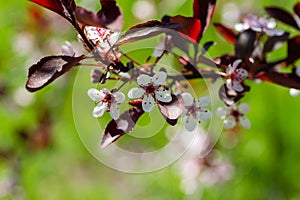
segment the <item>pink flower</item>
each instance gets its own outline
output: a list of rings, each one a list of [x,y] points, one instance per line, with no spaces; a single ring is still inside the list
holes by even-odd
[[[95,50],[101,57],[101,59],[107,60],[111,60],[113,61],[117,59],[121,56],[120,53],[111,50],[111,47],[115,44],[119,37],[120,33],[111,31],[111,30],[99,27],[89,26],[85,26],[84,31],[85,34],[87,38],[88,39],[94,43],[95,47],[94,51],[93,49],[93,54]],[[80,35],[78,37],[80,41],[84,44],[86,43],[83,40]]]
[[[116,120],[117,119],[119,118],[120,114],[119,107],[117,106],[125,100],[125,96],[124,94],[120,92],[116,92],[112,93],[107,89],[106,88],[102,88],[100,91],[96,89],[93,88],[88,90],[88,95],[93,101],[97,102],[97,104],[93,111],[93,116],[97,118],[102,116],[106,110],[109,110],[110,112],[111,117]]]
[[[187,116],[186,122],[185,125],[186,130],[191,131],[192,131],[195,129],[198,122],[205,121],[211,118],[211,112],[207,109],[203,107],[210,105],[210,99],[207,97],[202,97],[195,101],[191,94],[187,93],[183,93],[182,96],[184,103],[185,109],[184,107],[183,116]]]
[[[241,124],[244,128],[248,129],[251,127],[251,123],[248,118],[247,119],[244,115],[248,113],[250,110],[250,106],[246,103],[241,103],[241,104],[237,106],[235,105],[230,107],[222,108],[218,108],[217,113],[217,115],[224,119],[224,127],[227,129],[231,129],[235,127],[239,124]]]
[[[137,82],[140,87],[132,88],[128,93],[128,97],[132,99],[137,98],[143,98],[142,103],[142,107],[145,112],[151,112],[154,106],[155,100],[157,100],[163,102],[171,102],[172,98],[171,94],[168,92],[162,84],[166,81],[167,77],[167,73],[161,71],[156,73],[155,73],[153,77],[144,74],[140,75],[137,79]]]
[[[241,60],[237,60],[233,62],[232,66],[228,67],[226,71],[227,76],[229,77],[226,81],[226,85],[228,89],[231,89],[237,92],[241,92],[245,89],[244,88],[242,84],[242,83],[248,76],[248,71],[242,68],[237,68],[242,61]]]
[[[249,29],[250,29],[256,32],[263,32],[267,34],[269,36],[279,36],[284,34],[284,31],[279,30],[275,29],[276,25],[276,23],[274,19],[269,19],[266,17],[260,17],[253,15],[248,15],[244,20],[244,22],[236,25],[235,28],[238,31],[243,31]]]

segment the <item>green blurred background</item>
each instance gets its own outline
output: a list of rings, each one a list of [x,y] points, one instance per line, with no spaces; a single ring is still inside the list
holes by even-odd
[[[44,56],[59,53],[62,45],[66,39],[76,45],[76,34],[69,24],[55,14],[23,0],[0,1],[0,39],[0,96],[1,100],[0,109],[0,197],[6,199],[147,199],[151,200],[166,199],[289,199],[293,200],[300,199],[300,129],[299,125],[300,97],[290,97],[288,89],[267,83],[257,84],[251,82],[251,93],[247,94],[244,101],[250,104],[251,110],[248,116],[252,123],[252,128],[248,130],[241,130],[238,136],[239,143],[229,148],[220,141],[216,147],[230,160],[234,168],[234,172],[230,180],[212,186],[200,185],[194,194],[185,194],[181,187],[181,177],[175,163],[158,171],[142,174],[127,174],[109,168],[100,163],[86,150],[77,133],[73,119],[72,108],[72,100],[73,84],[77,70],[73,71],[53,84],[34,94],[27,93],[24,88],[27,76],[27,68]],[[139,6],[146,1],[117,1],[123,10],[125,21],[125,29],[138,22],[152,18],[159,19],[165,14],[174,15],[192,15],[192,0],[187,0],[148,0],[153,9],[141,10]],[[222,0],[217,3],[216,11],[213,21],[232,25],[237,16],[249,12],[264,15],[263,7],[269,5],[281,6],[290,11],[296,1],[272,0],[254,0],[234,1]],[[233,47],[228,44],[211,25],[202,42],[214,40],[218,42],[209,52],[212,57],[233,51]],[[96,11],[99,7],[98,1],[86,1],[80,0],[77,4]],[[220,140],[225,139],[230,136],[223,135]],[[99,138],[100,132],[95,131]],[[280,55],[285,51],[281,50]],[[88,106],[83,104],[78,106]]]

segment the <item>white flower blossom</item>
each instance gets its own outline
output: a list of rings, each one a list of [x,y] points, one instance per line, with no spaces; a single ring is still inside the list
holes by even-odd
[[[89,26],[85,26],[84,30],[85,36],[86,34],[87,39],[91,40],[96,46],[96,49],[100,55],[103,59],[115,60],[121,56],[119,52],[112,51],[111,48],[116,42],[120,36],[120,32],[114,32],[108,29],[103,28],[99,27]],[[78,35],[79,40],[85,45],[85,43],[81,37],[82,36]],[[85,46],[88,51],[89,49]]]
[[[61,50],[63,55],[67,56],[71,56],[71,57],[75,56],[75,53],[73,47],[71,43],[67,41],[65,41],[65,45],[62,46],[62,50]]]
[[[121,92],[117,92],[111,93],[108,89],[104,88],[100,89],[102,90],[98,90],[93,88],[88,90],[88,95],[93,101],[97,102],[97,104],[93,111],[93,117],[101,117],[107,109],[108,110],[109,110],[111,117],[115,120],[119,118],[120,114],[119,108],[118,105],[122,103],[125,99],[125,95]]]
[[[226,81],[226,85],[228,89],[231,89],[238,92],[242,92],[244,89],[242,83],[248,76],[248,71],[242,68],[237,68],[238,66],[242,61],[240,59],[235,61],[234,61],[232,65],[227,68],[226,73],[229,78]]]
[[[171,94],[168,92],[162,84],[166,81],[167,77],[167,73],[161,71],[156,73],[155,73],[153,77],[147,76],[149,75],[142,74],[137,78],[137,82],[140,87],[136,87],[131,89],[128,93],[128,97],[131,99],[140,98],[142,98],[142,107],[145,112],[151,112],[154,106],[155,102],[155,100],[163,102],[171,102],[172,98]]]
[[[243,31],[249,29],[250,29],[256,32],[263,32],[269,36],[280,36],[284,34],[284,31],[275,29],[276,25],[276,23],[274,19],[269,19],[266,17],[260,17],[253,15],[248,15],[244,20],[244,22],[236,25],[235,28],[238,31]]]
[[[191,131],[193,131],[196,127],[198,122],[205,121],[211,118],[211,112],[207,109],[202,107],[208,106],[210,104],[210,100],[207,96],[199,98],[196,102],[190,93],[183,93],[182,96],[184,103],[185,109],[184,107],[183,116],[187,116],[185,126],[186,130]]]
[[[217,111],[217,115],[224,119],[224,127],[227,129],[231,129],[235,127],[239,124],[241,124],[244,128],[248,129],[251,127],[251,123],[248,118],[247,119],[244,115],[248,113],[250,110],[250,106],[246,103],[241,103],[241,104],[237,106],[235,105],[230,107],[222,108],[218,108]]]

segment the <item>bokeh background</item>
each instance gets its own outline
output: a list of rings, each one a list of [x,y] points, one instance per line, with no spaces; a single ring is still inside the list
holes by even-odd
[[[110,168],[102,164],[91,155],[82,143],[78,135],[73,118],[72,107],[73,84],[78,70],[72,71],[49,86],[34,94],[28,93],[24,87],[26,80],[28,67],[46,55],[58,54],[65,40],[72,42],[74,46],[80,49],[74,29],[56,14],[23,0],[0,1],[0,100],[0,197],[4,199],[122,199],[145,199],[149,200],[174,199],[300,199],[300,129],[299,125],[300,97],[290,97],[289,89],[267,83],[250,83],[251,91],[243,100],[251,105],[251,110],[248,116],[252,123],[251,130],[242,130],[236,135],[223,133],[215,147],[230,163],[230,172],[224,170],[224,174],[231,173],[226,179],[212,184],[195,184],[196,189],[191,192],[185,189],[182,174],[178,166],[178,161],[158,171],[140,174],[124,173]],[[160,19],[164,14],[175,15],[179,14],[188,16],[192,14],[192,0],[131,0],[133,1],[117,1],[124,12],[125,24],[124,30],[137,23],[151,19]],[[250,12],[264,16],[263,6],[279,6],[291,12],[295,0],[282,0],[223,0],[218,2],[213,22],[222,22],[232,27],[243,14]],[[217,45],[210,49],[209,54],[213,57],[233,51],[233,47],[210,26],[201,43],[208,41],[216,41]],[[95,11],[100,7],[98,1],[86,1],[80,0],[77,4]],[[162,140],[166,140],[165,135],[150,141],[156,146],[160,146]],[[285,47],[273,54],[274,59],[285,54]],[[91,109],[90,105],[83,104],[74,106]],[[95,129],[96,139],[103,134]],[[291,30],[286,26],[279,24],[279,28]],[[83,100],[88,97],[83,93]],[[86,116],[82,116],[83,122]]]

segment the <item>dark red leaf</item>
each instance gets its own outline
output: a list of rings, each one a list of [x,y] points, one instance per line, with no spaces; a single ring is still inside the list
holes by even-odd
[[[189,40],[192,42],[198,42],[199,35],[201,31],[201,27],[202,28],[200,20],[192,17],[186,17],[179,15],[172,17],[169,18],[169,22],[173,23],[177,23],[181,26],[173,30],[179,31],[185,39]]]
[[[136,25],[132,27],[124,34],[123,34],[115,44],[116,45],[120,45],[133,42],[144,39],[148,38],[153,37],[160,34],[170,32],[171,30],[169,29],[178,27],[178,24],[170,23],[172,24],[164,24],[156,20],[152,20],[147,22]]]
[[[67,19],[69,18],[69,14],[71,14],[66,12],[71,11],[73,12],[75,9],[76,5],[74,0],[27,0],[29,1],[37,4],[54,12],[58,14]]]
[[[276,36],[270,37],[268,38],[264,45],[263,52],[266,53],[271,51],[274,50],[275,47],[279,45],[278,44],[282,43],[287,40],[288,40],[289,35],[290,34],[286,32],[285,34],[284,32],[284,34],[280,36]]]
[[[299,18],[300,18],[300,2],[297,2],[294,6],[294,12],[296,13]]]
[[[300,58],[300,36],[297,36],[288,40],[288,60],[287,58],[288,64],[289,64],[293,63]]]
[[[213,24],[216,28],[222,35],[224,37],[230,42],[233,44],[235,43],[235,40],[237,36],[235,32],[231,29],[227,27],[226,26],[219,23],[215,23]]]
[[[213,15],[215,8],[216,4],[216,0],[194,0],[193,7],[193,17],[200,20],[201,22],[201,30],[199,35],[198,36],[197,41],[199,42],[201,38],[206,31]]]
[[[64,11],[62,4],[60,0],[28,0],[39,5],[52,11],[57,13],[61,15],[64,15],[63,11]]]
[[[170,125],[176,125],[177,121],[177,120],[181,115],[183,111],[184,107],[184,105],[182,97],[180,95],[176,96],[177,95],[172,95],[172,101],[168,103],[161,102],[160,101],[158,105],[160,111],[166,120]]]
[[[97,14],[93,12],[87,10],[81,7],[76,7],[76,12],[75,10],[77,20],[81,23],[85,25],[95,26],[99,27],[103,27],[107,28],[111,30],[120,32],[122,30],[124,22],[122,12],[121,10],[114,0],[100,0],[102,7],[100,11]]]
[[[28,79],[26,85],[26,89],[31,92],[34,92],[44,87],[52,82],[57,78],[62,75],[73,67],[77,65],[80,61],[84,59],[86,57],[83,55],[79,57],[61,56],[50,56],[42,58],[37,64],[33,65],[29,68]]]
[[[119,7],[114,0],[101,0],[101,3],[102,7],[100,11],[97,14],[100,20],[104,23],[106,27],[114,31],[121,31],[123,27],[124,23],[124,21],[121,9]]]
[[[280,8],[276,7],[266,7],[265,9],[268,14],[274,18],[280,21],[297,29],[300,30],[300,29],[297,23],[292,15],[288,12]]]
[[[267,71],[269,72],[261,73],[259,77],[265,81],[271,82],[285,87],[292,88],[300,90],[300,77],[295,74],[289,73],[281,73],[273,71]]]
[[[106,147],[117,140],[118,139],[125,134],[131,132],[135,125],[138,120],[144,113],[143,109],[141,107],[141,103],[140,106],[132,108],[124,112],[119,118],[120,119],[110,121],[105,130],[105,132],[101,142],[101,148],[105,148]]]
[[[256,39],[256,34],[254,31],[250,30],[246,30],[246,31],[239,33],[236,39],[235,48],[236,55],[237,57],[242,59],[242,58],[251,56],[251,55],[253,51]]]

